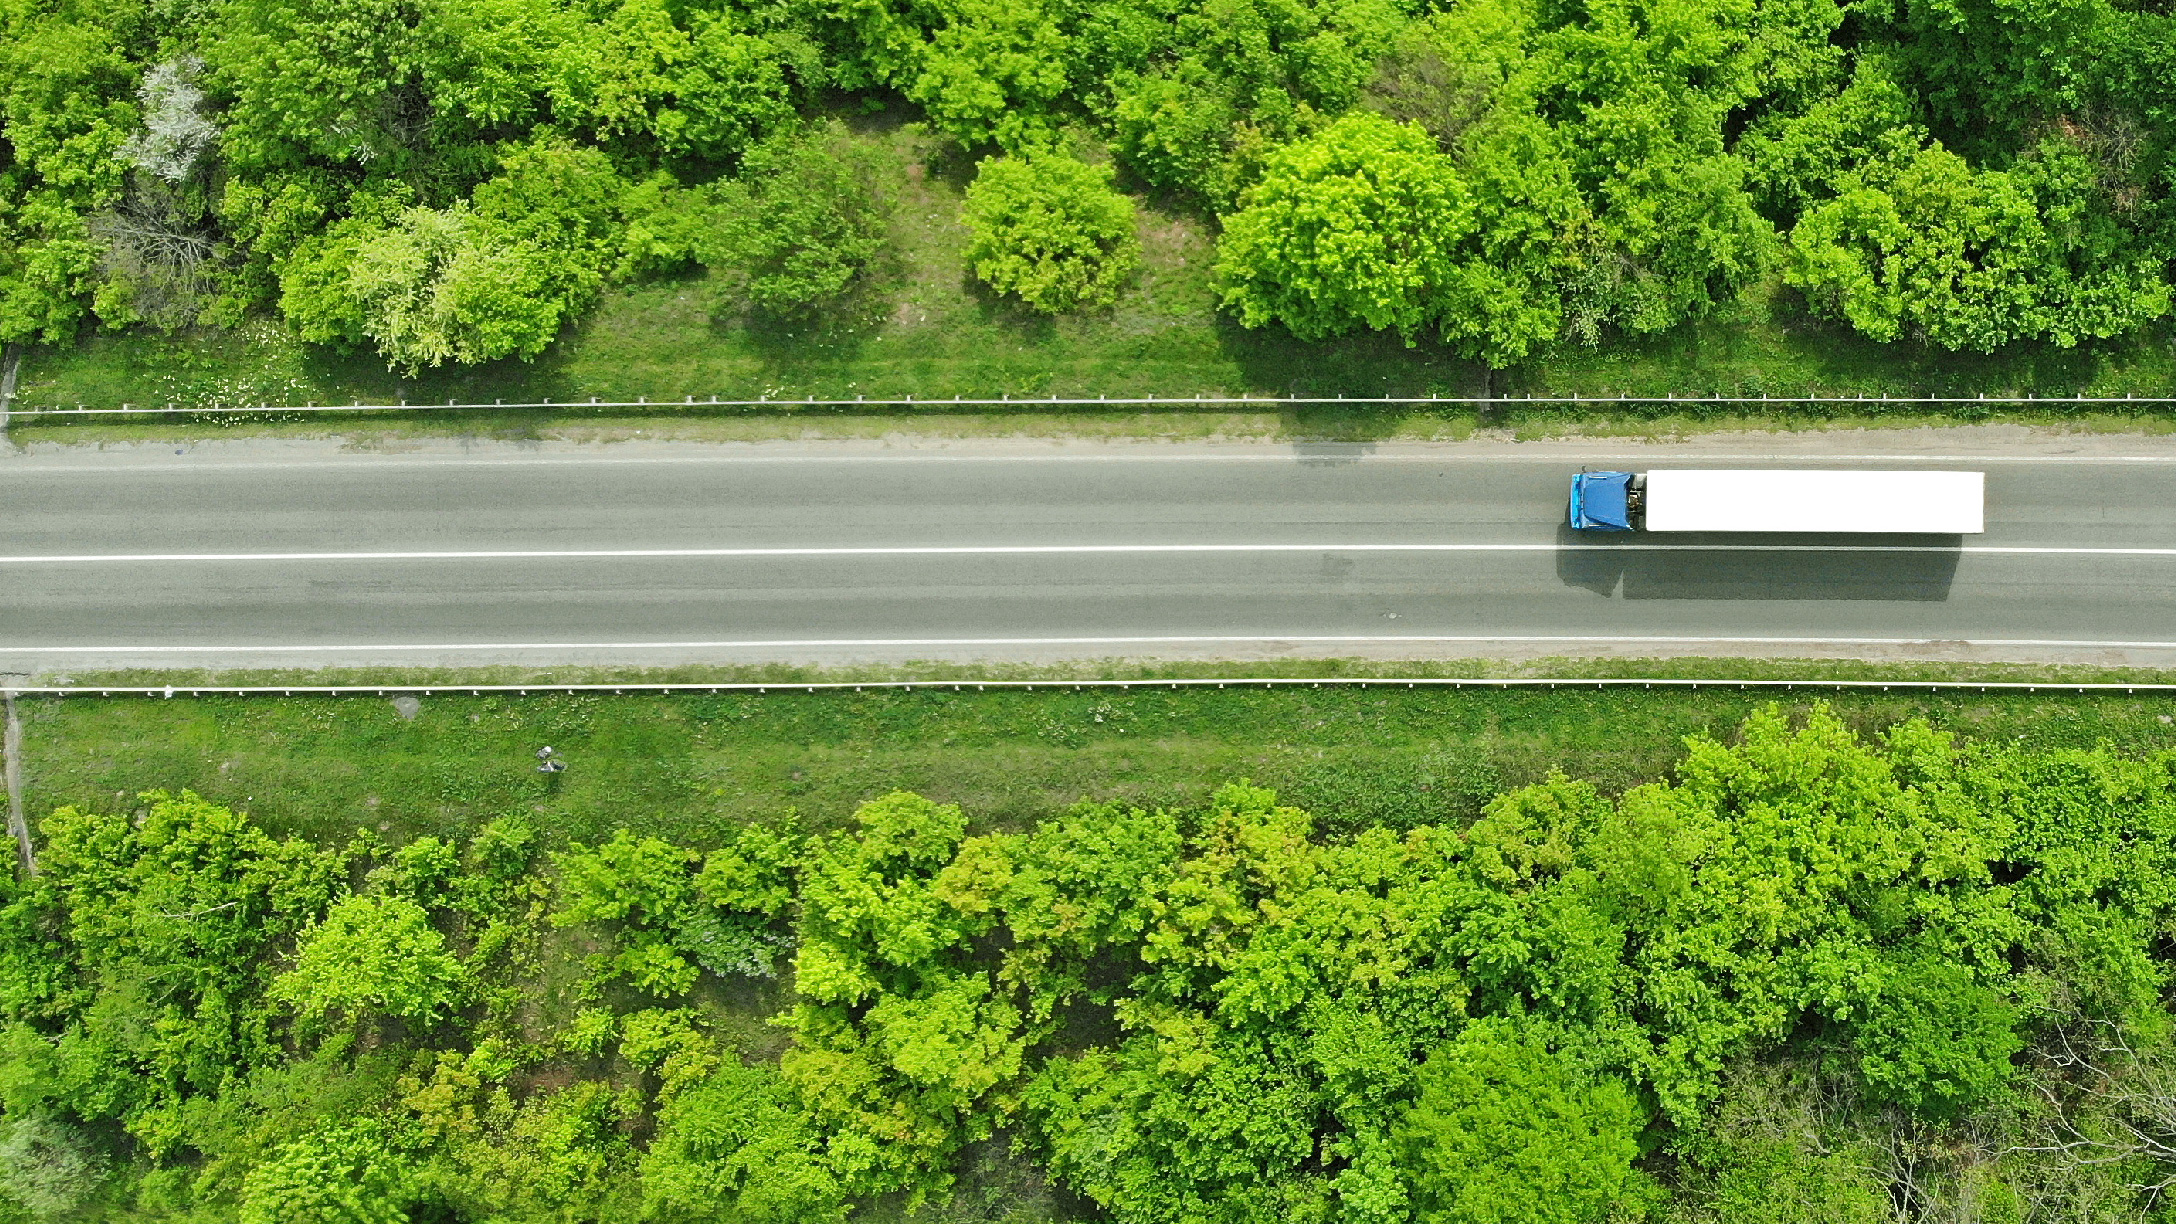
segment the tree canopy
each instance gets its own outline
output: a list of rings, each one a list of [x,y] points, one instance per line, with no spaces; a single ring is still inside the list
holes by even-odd
[[[1035,310],[1053,314],[1084,307],[1113,304],[1139,258],[1133,202],[1109,188],[1111,173],[1059,154],[1041,153],[1025,158],[997,158],[984,161],[967,193],[964,216],[972,235],[967,256],[976,276],[998,292],[1013,294]]]
[[[1914,0],[1869,8],[1812,0],[1148,0],[874,3],[449,0],[5,0],[0,3],[0,341],[66,342],[89,327],[221,325],[274,314],[311,342],[371,350],[400,370],[537,356],[614,284],[709,268],[724,310],[808,320],[880,281],[894,193],[910,169],[857,154],[836,123],[876,110],[923,125],[982,168],[968,207],[972,274],[1038,312],[1101,308],[1126,291],[1136,201],[1193,214],[1220,234],[1221,301],[1244,324],[1314,338],[1376,330],[1509,365],[1559,346],[1654,334],[1713,313],[1756,284],[1788,285],[1811,311],[1873,340],[1981,352],[2023,342],[2069,347],[2130,334],[2169,315],[2173,220],[2167,80],[2176,45],[2159,10],[2107,0]]]

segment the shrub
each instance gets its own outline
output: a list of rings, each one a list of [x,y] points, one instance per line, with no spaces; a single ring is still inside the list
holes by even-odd
[[[1112,171],[1052,153],[985,159],[967,193],[965,220],[972,234],[968,254],[975,276],[1000,293],[1015,294],[1033,310],[1054,314],[1077,309],[1111,305],[1139,262],[1133,202],[1111,188]]]
[[[891,201],[879,187],[882,168],[875,151],[847,139],[842,129],[773,140],[748,152],[741,179],[719,185],[708,241],[698,239],[698,257],[707,267],[724,274],[737,293],[760,313],[783,319],[806,320],[838,302],[862,282],[889,241]]]
[[[391,366],[411,372],[448,363],[471,364],[514,356],[533,359],[598,295],[613,249],[611,240],[625,186],[599,151],[542,144],[507,155],[501,175],[477,187],[473,198],[442,209],[407,207],[356,215],[303,244],[280,268],[281,309],[305,339],[321,342],[371,342]]]
[[[323,923],[304,934],[293,969],[275,981],[272,996],[291,1003],[303,1020],[316,1022],[335,1012],[355,1016],[378,1012],[417,1024],[430,1024],[457,1008],[469,986],[467,969],[447,948],[422,907],[404,897],[351,896],[334,905]]]
[[[364,1123],[319,1132],[282,1146],[271,1158],[250,1171],[245,1180],[238,1218],[239,1224],[409,1224],[408,1208],[415,1196],[414,1177],[404,1158],[390,1146],[381,1126]]]
[[[2011,1059],[2025,1044],[2015,1032],[2020,1014],[2001,993],[1977,982],[1968,968],[1946,960],[1929,958],[1906,962],[1853,1030],[1862,1072],[1870,1095],[1934,1118],[1949,1117],[1992,1098],[2006,1086],[2012,1073]]]
[[[1420,1072],[1420,1099],[1401,1124],[1398,1135],[1423,1224],[1571,1224],[1602,1219],[1631,1183],[1641,1119],[1630,1092],[1616,1080],[1588,1075],[1575,1061],[1549,1049],[1539,1035],[1509,1020],[1478,1021],[1431,1056]]]

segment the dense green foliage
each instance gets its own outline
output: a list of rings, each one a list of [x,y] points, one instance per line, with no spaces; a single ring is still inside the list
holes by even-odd
[[[685,193],[701,203],[649,214],[662,233],[677,233],[681,250],[715,272],[756,309],[784,320],[809,316],[846,298],[885,250],[891,205],[884,191],[885,167],[867,149],[844,140],[835,128],[802,136],[769,140],[748,150],[739,179],[715,182],[707,192]],[[653,248],[661,265],[674,262],[668,242]],[[671,199],[670,184],[656,179],[661,198]],[[633,246],[629,255],[640,260],[643,251]]]
[[[1198,811],[1086,804],[1019,829],[976,829],[960,808],[899,792],[865,803],[844,830],[751,824],[698,849],[634,832],[544,855],[524,817],[494,820],[461,843],[424,835],[394,849],[365,829],[336,849],[269,837],[243,816],[190,795],[149,794],[125,815],[60,809],[39,824],[41,874],[8,885],[0,921],[0,1197],[24,1218],[289,1221],[839,1221],[879,1203],[943,1202],[1006,1149],[1121,1221],[1500,1222],[2146,1218],[2175,1160],[2176,1029],[2164,1000],[2176,914],[2176,757],[1965,743],[1913,721],[1866,742],[1818,706],[1800,727],[1764,710],[1729,744],[1695,736],[1672,778],[1612,796],[1562,776],[1499,796],[1469,822],[1387,824],[1287,806],[1265,788],[1230,784]],[[776,1009],[783,1043],[748,1021]]]
[[[1654,334],[1711,314],[1752,285],[1787,281],[1813,310],[1874,339],[1978,351],[2029,341],[2071,348],[2167,317],[2175,225],[2167,84],[2176,38],[2159,7],[2106,0],[1906,0],[1872,7],[1825,0],[1037,0],[899,5],[784,0],[476,0],[191,0],[7,0],[0,4],[0,340],[64,341],[87,326],[226,324],[273,312],[310,340],[374,351],[399,370],[538,355],[609,286],[703,264],[729,290],[716,306],[806,320],[867,279],[887,239],[889,187],[942,166],[854,166],[822,117],[895,109],[983,164],[969,209],[976,275],[1045,312],[1108,304],[1124,288],[1133,209],[1072,157],[1109,158],[1126,184],[1219,224],[1224,301],[1247,326],[1284,325],[1303,338],[1382,330],[1506,365],[1558,344]]]
[[[1419,128],[1360,113],[1274,155],[1243,209],[1229,219],[1221,252],[1227,301],[1250,326],[1280,321],[1302,339],[1319,339],[1363,327],[1397,332],[1410,344],[1427,329],[1466,352],[1505,365],[1555,336],[1564,325],[1563,304],[1550,288],[1554,258],[1546,225],[1536,234],[1524,199],[1505,200],[1502,184],[1469,182]]]
[[[1133,203],[1110,188],[1110,169],[1092,167],[1060,154],[1045,153],[1027,157],[993,158],[982,163],[966,197],[964,217],[973,237],[967,254],[976,276],[998,292],[1015,294],[1032,309],[1053,314],[1083,307],[1111,305],[1139,258]]]

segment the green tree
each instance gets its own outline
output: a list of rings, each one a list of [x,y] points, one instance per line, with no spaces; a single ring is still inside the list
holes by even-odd
[[[126,164],[121,153],[138,119],[132,88],[135,71],[117,40],[127,29],[125,5],[108,20],[70,20],[67,13],[50,15],[27,8],[0,12],[0,344],[30,339],[67,343],[90,313],[102,244],[90,232],[90,214],[115,203],[122,194]]]
[[[1146,182],[1200,200],[1218,212],[1229,211],[1262,171],[1264,158],[1279,145],[1313,133],[1350,107],[1407,20],[1403,6],[1372,0],[1319,3],[1302,0],[1202,0],[1189,6],[1138,2],[1096,6],[1082,26],[1084,60],[1102,66],[1101,79],[1078,89],[1111,124],[1119,157]]]
[[[2056,115],[2073,113],[2092,98],[2097,58],[2123,59],[2138,55],[2151,38],[2122,37],[2118,7],[2103,0],[2029,0],[2014,4],[1996,4],[1981,0],[1914,0],[1898,6],[1885,22],[1901,61],[1944,138],[1991,152],[2015,146],[2034,125]]]
[[[473,137],[519,128],[540,118],[550,106],[555,84],[564,89],[567,61],[587,50],[578,43],[586,29],[580,12],[557,0],[423,0],[410,46],[422,91],[429,101],[434,119],[454,135]]]
[[[1592,220],[1579,239],[1566,287],[1566,332],[1590,344],[1609,332],[1647,334],[1676,326],[1730,300],[1771,265],[1775,236],[1745,190],[1745,164],[1726,149],[1726,125],[1756,87],[1754,35],[1773,14],[1757,12],[1751,0],[1606,0],[1582,7],[1578,19],[1545,25],[1521,19],[1526,55],[1506,81],[1504,106],[1545,119],[1559,136],[1571,177]]]
[[[6,22],[10,37],[0,47],[0,130],[10,151],[10,168],[31,173],[40,185],[79,207],[108,203],[119,194],[126,163],[119,155],[139,118],[132,89],[136,72],[111,32],[91,23],[51,18],[27,21],[17,17]]]
[[[472,364],[514,356],[532,360],[595,298],[616,255],[614,227],[626,186],[599,151],[546,143],[509,152],[500,174],[476,187],[473,198],[444,209],[397,205],[407,193],[395,192],[376,207],[303,241],[280,268],[281,309],[307,340],[371,342],[391,366],[411,371],[451,363]]]
[[[1551,219],[1522,214],[1531,207],[1516,187],[1497,178],[1478,186],[1420,129],[1365,112],[1347,116],[1315,138],[1278,152],[1238,213],[1227,218],[1217,260],[1224,301],[1249,328],[1281,323],[1302,340],[1317,340],[1365,329],[1395,332],[1412,345],[1429,332],[1493,364],[1508,364],[1557,334],[1562,314],[1551,283]],[[1513,171],[1520,137],[1507,131],[1493,165]]]
[[[971,236],[967,256],[976,277],[1000,293],[1016,295],[1032,309],[1049,314],[1112,305],[1140,260],[1133,202],[1111,188],[1112,171],[1054,153],[1039,153],[1027,156],[985,159],[967,193],[964,217]]]
[[[2024,1048],[2019,1011],[2001,992],[1982,983],[1968,967],[1937,957],[1903,961],[1854,1026],[1854,1041],[1867,1087],[1873,1096],[1933,1118],[1953,1117],[1999,1096],[2012,1079],[2012,1059]]]
[[[767,38],[744,28],[735,10],[688,12],[685,28],[663,0],[615,0],[595,22],[577,22],[558,51],[552,90],[554,113],[580,121],[601,137],[651,148],[668,157],[725,163],[793,118],[792,87],[782,49]]]
[[[1058,25],[1056,6],[1039,0],[943,0],[932,6],[942,18],[902,83],[907,97],[924,107],[937,127],[968,147],[992,143],[1014,152],[1046,146],[1052,136],[1050,111],[1068,86],[1070,41]]]
[[[236,1218],[240,1224],[408,1224],[418,1197],[412,1164],[390,1144],[383,1127],[356,1122],[319,1132],[283,1145],[272,1157],[248,1172]]]
[[[437,1138],[434,1147],[417,1150],[412,1160],[416,1215],[429,1219],[587,1220],[632,1218],[632,1185],[636,1154],[626,1132],[635,1123],[647,1095],[639,1091],[617,1091],[595,1078],[527,1093],[515,1104],[503,1080],[513,1067],[506,1061],[487,1066],[486,1052],[502,1061],[508,1052],[482,1045],[468,1060],[444,1053],[429,1083],[405,1080],[412,1129]]]
[[[974,939],[994,927],[995,914],[949,897],[938,875],[962,844],[966,821],[959,808],[900,791],[863,804],[855,813],[856,832],[811,841],[800,881],[799,941],[794,964],[798,999],[792,1018],[797,1044],[781,1059],[780,1070],[826,1133],[835,1166],[848,1184],[865,1193],[943,1185],[950,1154],[969,1140],[987,1137],[996,1119],[982,1104],[996,1091],[1012,1086],[1023,1068],[1029,1036],[1017,1002],[974,957]]]
[[[1678,1193],[1666,1219],[1691,1224],[1725,1224],[1732,1221],[1771,1221],[1775,1224],[1884,1224],[1895,1219],[1875,1135],[1854,1133],[1841,1108],[1825,1108],[1824,1092],[1831,1084],[1804,1060],[1784,1060],[1736,1067],[1711,1119],[1699,1132],[1677,1135],[1671,1143],[1682,1162]]]
[[[408,42],[419,15],[413,0],[335,0],[324,4],[285,0],[221,0],[213,35],[203,40],[202,49],[215,88],[228,97],[222,140],[226,154],[243,172],[298,166],[313,158],[360,165],[403,162],[415,153],[425,117],[411,68]]]
[[[1026,1094],[1027,1107],[1051,1140],[1054,1169],[1074,1187],[1126,1220],[1237,1222],[1275,1217],[1404,1219],[1405,1182],[1382,1143],[1400,1099],[1410,1094],[1417,1055],[1447,1037],[1462,1005],[1462,985],[1433,958],[1433,917],[1453,901],[1428,884],[1453,876],[1440,843],[1373,831],[1333,850],[1311,840],[1312,820],[1262,788],[1236,784],[1219,790],[1183,847],[1140,813],[1130,822],[1143,838],[1109,861],[1106,888],[1121,892],[1145,968],[1114,1008],[1123,1032],[1111,1043],[1047,1061]],[[1405,967],[1389,1001],[1362,984],[1390,962]]]
[[[369,340],[390,366],[411,372],[448,363],[472,364],[512,356],[534,358],[555,338],[573,303],[551,293],[555,281],[601,280],[534,243],[518,239],[479,217],[463,203],[444,210],[412,208],[385,226],[357,220],[336,227],[321,241],[308,244],[289,263],[282,278],[282,308],[305,338],[318,341]]]
[[[2086,340],[2120,335],[2169,312],[2165,254],[2124,231],[2093,167],[2072,145],[2057,136],[2011,170],[1974,170],[1961,158],[1935,146],[1894,167],[1877,164],[1846,180],[1836,198],[1808,211],[1792,232],[1789,282],[1803,289],[1814,308],[1877,340],[1915,339],[1943,348],[1987,352],[2022,339],[2046,340],[2066,349]]]
[[[1849,84],[1838,93],[1817,99],[1801,114],[1764,116],[1738,148],[1748,161],[1751,184],[1771,216],[1794,222],[1808,206],[1831,198],[1867,165],[1898,165],[1912,160],[1928,140],[1913,95],[1898,81],[1894,70],[1885,57],[1870,52],[1859,55]]]
[[[40,1220],[66,1217],[96,1191],[108,1172],[108,1163],[81,1128],[48,1114],[24,1113],[0,1119],[0,1193]]]
[[[4,923],[14,935],[0,951],[0,991],[7,1027],[0,1030],[0,1096],[10,1113],[66,1113],[87,1120],[115,1120],[156,1159],[182,1144],[192,1110],[242,1077],[282,1061],[261,1003],[274,971],[269,953],[314,923],[339,889],[340,857],[296,839],[274,841],[243,816],[189,793],[142,796],[141,819],[60,808],[42,822],[41,875],[9,894]]]
[[[71,341],[88,313],[88,299],[95,286],[100,246],[88,234],[87,222],[81,213],[46,195],[25,201],[0,220],[7,230],[0,238],[0,341],[36,340],[56,344]]]
[[[290,1003],[306,1022],[317,1023],[336,1013],[352,1018],[381,1014],[419,1025],[429,1025],[449,1015],[466,1000],[471,978],[461,960],[450,952],[423,907],[403,897],[361,895],[345,898],[330,909],[322,923],[302,934],[293,968],[273,982],[272,997]]]
[[[769,977],[779,942],[770,935],[771,924],[785,913],[791,901],[790,874],[801,848],[798,839],[753,825],[707,855],[699,855],[658,838],[638,838],[623,829],[602,846],[565,852],[557,857],[563,906],[552,916],[556,925],[605,922],[618,924],[621,950],[610,962],[611,973],[624,974],[655,996],[682,994],[696,983],[699,967],[715,973]]]
[[[1643,1119],[1627,1087],[1606,1077],[1595,1077],[1574,1060],[1551,1050],[1540,1034],[1501,1020],[1480,1020],[1431,1055],[1419,1074],[1420,1097],[1398,1126],[1397,1145],[1410,1175],[1420,1224],[1577,1224],[1605,1219],[1633,1181]]]
[[[623,828],[607,843],[590,850],[575,849],[557,856],[563,907],[552,916],[556,925],[603,921],[624,923],[621,952],[612,961],[613,971],[629,976],[642,988],[658,996],[678,995],[693,987],[698,970],[674,948],[667,933],[691,899],[693,888],[690,873],[700,856],[658,838],[636,838]]]
[[[766,316],[805,321],[839,304],[866,281],[889,244],[893,200],[882,180],[892,168],[877,152],[833,127],[780,137],[750,151],[740,180],[718,184],[712,205],[695,216],[702,230],[685,241],[692,255],[725,279],[732,292]]]
[[[799,1101],[771,1068],[747,1066],[733,1060],[702,1082],[673,1097],[659,1109],[656,1135],[642,1161],[641,1172],[644,1201],[654,1215],[669,1220],[735,1219],[754,1224],[817,1224],[846,1219],[846,1194],[821,1157],[821,1143]]]

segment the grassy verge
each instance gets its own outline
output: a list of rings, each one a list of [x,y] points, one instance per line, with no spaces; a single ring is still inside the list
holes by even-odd
[[[2176,749],[2167,695],[1855,692],[1816,696],[1729,691],[1330,689],[832,692],[807,695],[428,697],[411,718],[380,698],[24,699],[26,803],[35,816],[67,802],[111,808],[142,789],[186,787],[251,812],[271,827],[337,840],[366,824],[397,840],[422,832],[465,833],[505,811],[531,811],[553,840],[596,839],[623,825],[699,844],[742,822],[794,810],[814,828],[837,826],[859,802],[899,787],[960,803],[983,825],[1018,825],[1083,799],[1194,807],[1220,782],[1243,777],[1274,786],[1336,827],[1462,819],[1500,788],[1538,780],[1556,768],[1618,790],[1660,776],[1690,734],[1729,735],[1749,710],[1774,699],[1796,709],[1824,699],[1863,729],[1918,715],[1974,738],[2020,739],[2040,746],[2115,744],[2132,751]],[[1633,670],[1726,678],[1778,673],[1803,678],[2168,679],[2085,669],[1915,668],[1680,661]],[[547,743],[572,765],[563,775],[538,774],[533,753]],[[1598,674],[1623,664],[1562,665],[1557,675]]]
[[[874,121],[859,135],[898,163],[897,259],[860,300],[834,318],[796,331],[762,325],[724,311],[704,277],[618,288],[535,363],[507,362],[400,378],[372,357],[299,343],[275,322],[175,335],[139,332],[91,337],[69,350],[34,350],[25,362],[21,406],[68,405],[540,400],[784,397],[1218,394],[1473,395],[1485,386],[1482,371],[1439,347],[1373,335],[1306,345],[1277,330],[1247,331],[1218,311],[1212,272],[1215,236],[1205,220],[1144,200],[1139,221],[1145,261],[1138,281],[1111,311],[1052,320],[1029,315],[976,289],[966,272],[959,201],[970,170],[913,125]],[[2119,342],[2068,350],[2022,345],[1988,357],[1869,342],[1807,316],[1794,294],[1772,281],[1704,320],[1646,340],[1561,348],[1493,380],[1498,392],[1612,395],[1915,394],[2167,395],[2176,357],[2166,327]],[[1459,416],[1330,411],[1274,420],[1280,429],[1370,434],[1462,428]],[[1590,427],[1712,427],[1726,423],[1675,407],[1649,412],[1542,413],[1513,427],[1583,420]],[[394,427],[484,431],[578,425],[563,419],[469,417]],[[1084,412],[1087,428],[1166,428],[1166,423]],[[1825,413],[1758,418],[1783,426],[1822,423]],[[2052,407],[1999,419],[2066,420]],[[1989,419],[1973,409],[1938,419]],[[832,419],[816,428],[869,428]]]
[[[892,415],[816,410],[705,412],[699,408],[644,416],[491,410],[309,419],[299,414],[187,415],[122,423],[18,424],[8,434],[18,445],[98,445],[114,443],[199,443],[234,438],[338,439],[349,450],[393,449],[430,439],[605,443],[638,440],[726,443],[758,441],[1016,439],[1307,442],[1530,440],[1580,437],[1666,441],[1713,433],[1949,427],[1961,424],[1960,416],[1926,412],[1877,415],[1845,413],[1829,416],[1671,411],[1576,414],[1500,401],[1484,415],[1462,408],[1420,410],[1320,407],[1281,412],[1189,411],[900,412]],[[2142,409],[2134,414],[2020,408],[1973,419],[1975,423],[2026,425],[2068,433],[2157,434],[2176,432],[2176,416]]]
[[[401,379],[373,358],[296,343],[276,324],[172,336],[138,333],[92,338],[70,351],[34,353],[25,370],[22,403],[345,402],[356,398],[421,402],[702,396],[941,397],[1000,393],[1118,395],[1366,389],[1366,395],[1466,393],[1478,372],[1439,349],[1407,350],[1393,338],[1366,337],[1327,345],[1297,347],[1274,334],[1245,332],[1217,311],[1210,273],[1214,241],[1201,220],[1148,205],[1140,213],[1143,271],[1118,307],[1096,315],[1048,320],[980,292],[967,275],[960,205],[972,167],[912,125],[876,122],[859,136],[898,164],[895,259],[868,291],[832,318],[791,330],[722,313],[717,295],[703,276],[623,288],[610,294],[554,348],[532,363],[510,361]]]
[[[41,677],[37,683],[88,688],[103,686],[381,686],[386,688],[481,685],[562,684],[566,685],[859,683],[886,682],[971,684],[979,680],[1063,682],[1094,680],[1293,678],[1325,679],[1498,678],[1543,679],[1658,678],[1710,680],[1891,681],[2148,684],[2176,682],[2176,671],[2079,665],[1942,662],[1874,662],[1848,659],[1656,658],[1563,657],[1519,660],[1490,658],[1395,661],[1348,658],[1283,658],[1246,661],[1184,661],[1085,659],[1056,663],[994,663],[927,662],[830,666],[778,663],[680,666],[657,668],[617,667],[347,668],[231,670],[152,669],[103,671]]]

